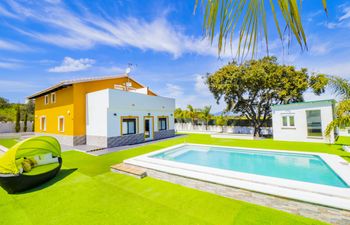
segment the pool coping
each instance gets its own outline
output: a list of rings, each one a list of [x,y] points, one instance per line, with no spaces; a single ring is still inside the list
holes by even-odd
[[[159,171],[182,176],[200,180],[248,190],[268,194],[297,200],[341,209],[350,210],[350,188],[343,188],[292,180],[252,174],[201,166],[149,157],[172,149],[187,145],[191,145],[230,148],[236,148],[250,150],[255,150],[269,152],[276,152],[291,153],[307,155],[315,155],[321,157],[336,174],[346,183],[350,186],[350,165],[343,159],[339,156],[323,153],[279,150],[273,149],[250,148],[235,146],[208,145],[202,144],[185,143],[166,148],[125,160],[124,162],[130,164]]]

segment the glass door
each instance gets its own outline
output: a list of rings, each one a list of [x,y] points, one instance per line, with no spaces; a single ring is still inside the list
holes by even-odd
[[[306,111],[307,121],[307,133],[309,137],[322,137],[322,128],[321,111],[319,110],[308,110]]]
[[[149,117],[144,119],[144,136],[145,140],[152,140],[153,138],[153,118]]]

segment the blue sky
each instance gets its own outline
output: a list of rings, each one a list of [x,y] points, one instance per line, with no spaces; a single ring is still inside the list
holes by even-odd
[[[201,29],[202,15],[199,10],[194,16],[193,9],[195,0],[172,1],[150,0],[102,0],[98,1],[28,0],[1,0],[0,5],[0,95],[14,102],[24,102],[26,96],[63,80],[83,77],[122,74],[131,62],[134,66],[131,75],[144,84],[150,86],[157,94],[177,98],[177,106],[184,107],[189,104],[199,107],[206,105],[213,105],[213,111],[221,111],[226,105],[217,105],[203,82],[202,76],[208,72],[214,72],[234,57],[228,52],[218,59],[216,47],[203,38]],[[350,4],[345,1],[328,0],[329,13],[328,18],[322,11],[321,0],[310,0],[303,3],[302,17],[308,38],[309,51],[301,52],[294,40],[289,50],[282,51],[281,44],[274,32],[271,32],[270,41],[271,53],[277,56],[282,62],[308,68],[311,71],[332,74],[350,79]],[[330,93],[317,97],[308,92],[304,95],[307,100],[335,97]],[[269,28],[273,30],[273,21],[269,18]]]

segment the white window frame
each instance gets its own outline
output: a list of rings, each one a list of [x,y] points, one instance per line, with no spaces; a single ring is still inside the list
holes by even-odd
[[[44,98],[44,104],[47,105],[49,104],[49,95],[45,95]]]
[[[57,99],[57,96],[55,92],[54,92],[52,93],[51,94],[51,103],[56,103]],[[53,97],[54,95],[54,99]]]
[[[42,131],[46,131],[47,125],[47,120],[46,116],[41,116],[40,119],[40,130]],[[44,118],[45,118],[45,122],[43,125],[42,120]]]
[[[64,131],[65,133],[65,117],[63,116],[58,116],[58,131],[63,133]],[[60,124],[60,120],[63,119],[63,126],[61,130],[60,127],[61,129]]]
[[[295,128],[295,114],[283,114],[281,115],[282,117],[282,128]],[[290,124],[290,118],[293,117],[294,119],[294,124],[292,127]],[[286,127],[283,123],[283,120],[285,116],[287,119],[287,124]]]

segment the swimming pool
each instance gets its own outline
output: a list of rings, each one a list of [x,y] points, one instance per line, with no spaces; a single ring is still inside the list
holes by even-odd
[[[251,150],[236,148],[218,147],[189,145],[185,145],[152,156],[150,157],[178,162],[203,166],[240,172],[273,177],[326,185],[344,188],[350,188],[325,162],[324,162],[320,156],[305,154]]]
[[[343,209],[350,210],[350,164],[339,156],[331,154],[302,152],[298,151],[271,150],[265,149],[193,144],[181,144],[124,160],[124,163],[146,169],[148,175],[156,178],[225,196],[237,195],[240,199],[240,190],[245,190],[255,192],[318,204]],[[215,189],[212,185],[219,185]]]

